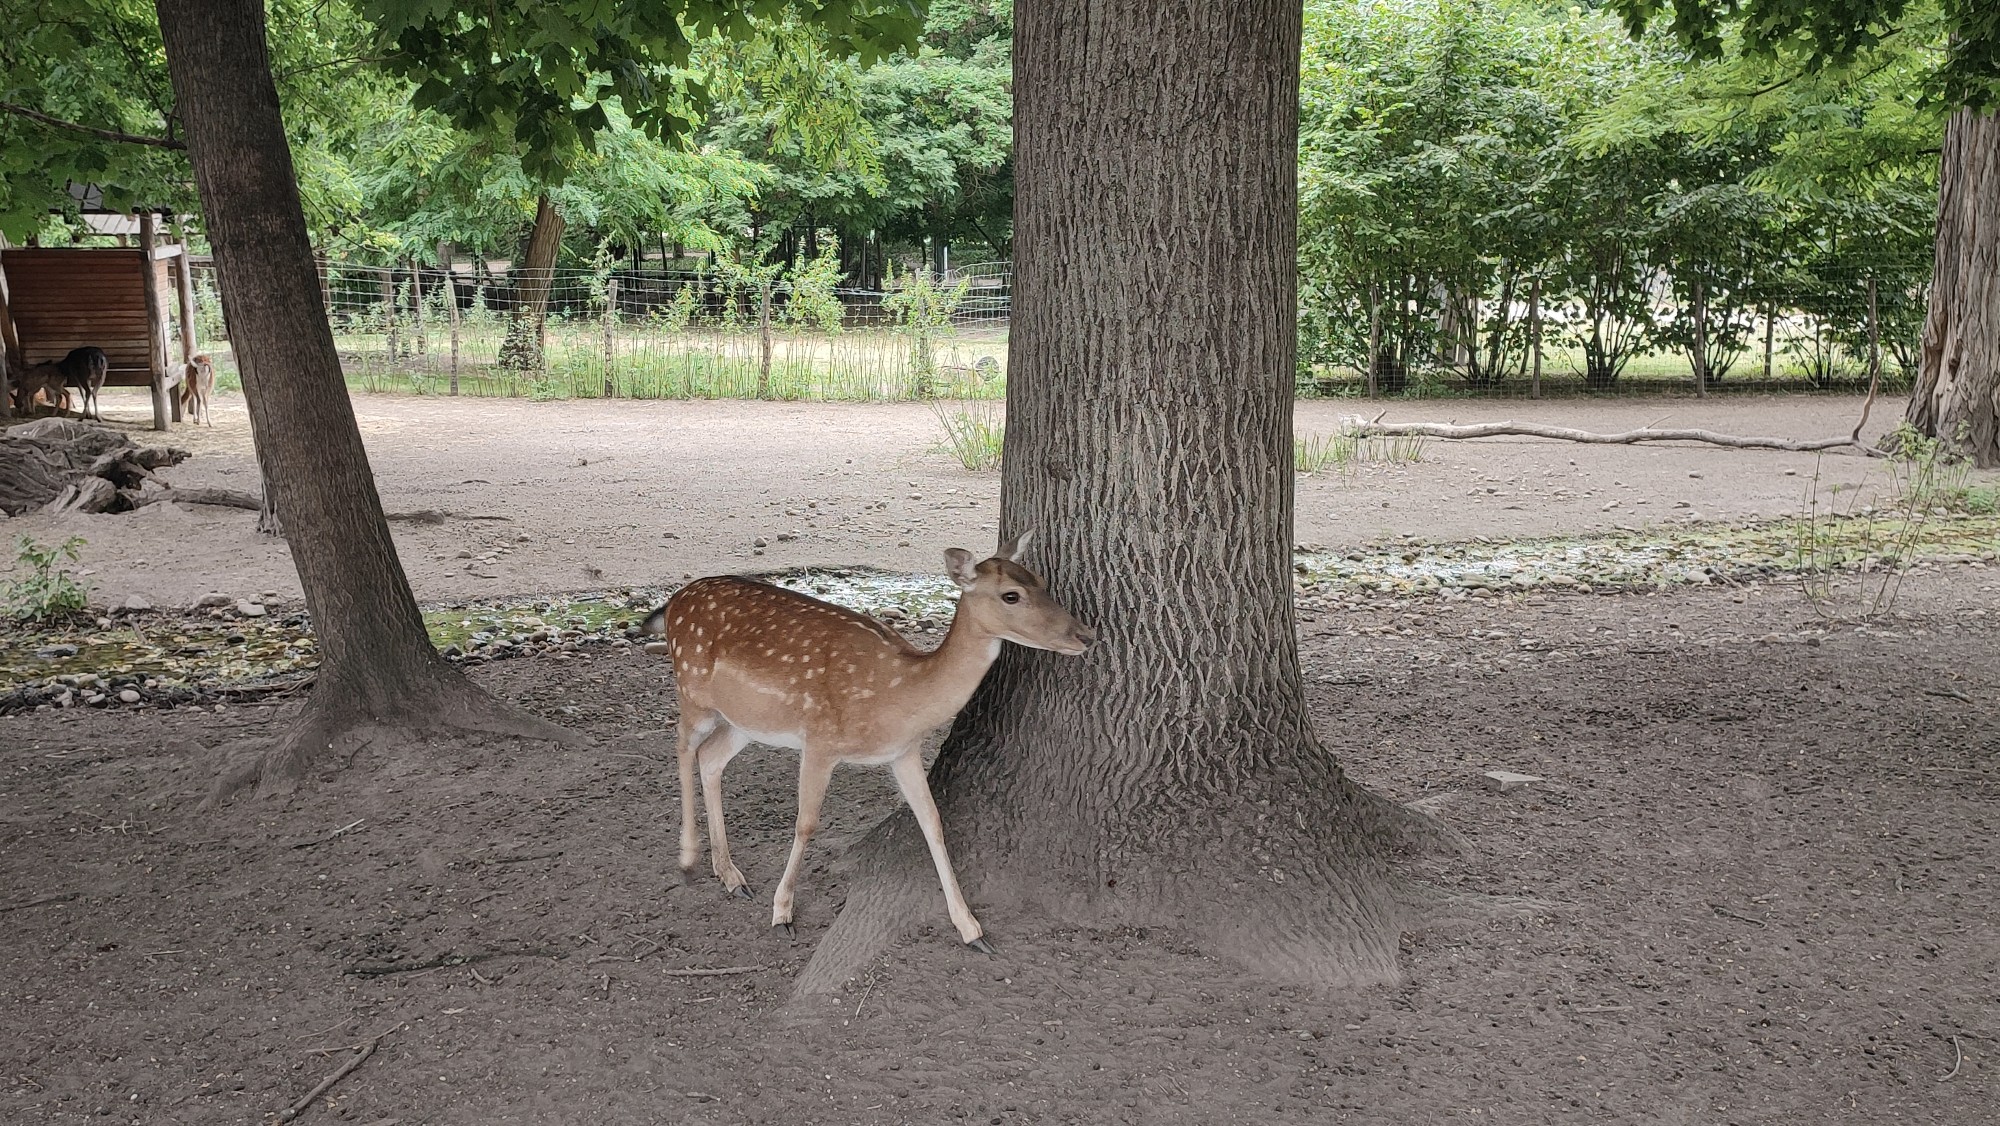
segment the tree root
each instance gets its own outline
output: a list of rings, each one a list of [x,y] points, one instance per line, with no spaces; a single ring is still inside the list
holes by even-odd
[[[1116,897],[1095,896],[1050,880],[1047,871],[981,864],[981,853],[969,849],[957,867],[970,895],[980,901],[985,923],[1032,913],[1076,925],[1159,925],[1187,931],[1203,948],[1272,979],[1319,988],[1343,988],[1399,981],[1398,942],[1410,917],[1385,865],[1365,844],[1333,866],[1283,875],[1222,872],[1171,873],[1125,878]],[[831,994],[863,974],[885,949],[925,917],[944,918],[936,876],[913,818],[906,808],[880,823],[854,852],[848,899],[795,984],[795,1000]],[[1424,816],[1370,794],[1376,804],[1350,812],[1378,827],[1367,832],[1395,845],[1450,839],[1451,834]],[[995,939],[1005,953],[1005,931]]]
[[[1385,423],[1358,419],[1349,421],[1344,432],[1357,436],[1405,436],[1460,440],[1502,436],[1525,436],[1592,444],[1629,444],[1670,441],[1695,442],[1739,449],[1764,449],[1795,452],[1828,452],[1867,457],[1883,457],[1888,455],[1850,436],[1805,440],[1729,435],[1696,428],[1659,429],[1648,427],[1613,433],[1599,433],[1536,423],[1502,422],[1459,425],[1442,423]]]
[[[254,787],[257,798],[288,795],[315,774],[326,775],[348,766],[371,744],[397,748],[428,739],[471,733],[545,741],[576,747],[585,741],[581,735],[492,697],[449,668],[387,702],[370,707],[365,694],[348,691],[322,677],[293,727],[273,743],[245,743],[231,750],[202,808],[213,808],[244,789]]]

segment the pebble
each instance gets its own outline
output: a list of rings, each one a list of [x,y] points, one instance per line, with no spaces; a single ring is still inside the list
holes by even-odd
[[[229,595],[218,592],[211,592],[202,596],[194,604],[195,608],[199,609],[227,607],[235,600]]]
[[[127,596],[120,605],[120,609],[129,612],[149,611],[153,609],[153,603],[143,595],[135,593]]]
[[[235,604],[236,612],[245,617],[263,617],[266,613],[265,607],[260,603],[247,600],[238,600]]]
[[[644,650],[648,655],[670,655],[672,651],[671,642],[664,641],[653,641],[645,643]]]
[[[135,704],[141,701],[141,694],[135,690],[128,688],[118,692],[118,699],[127,704]]]

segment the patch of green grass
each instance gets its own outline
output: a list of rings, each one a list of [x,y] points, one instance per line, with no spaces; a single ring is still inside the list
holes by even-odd
[[[941,403],[932,406],[944,435],[944,442],[939,448],[953,456],[964,468],[975,471],[1000,468],[1004,443],[1005,421],[998,408],[989,403],[966,404],[957,409],[949,409]]]
[[[1312,475],[1330,466],[1344,475],[1360,464],[1406,464],[1422,461],[1427,439],[1421,436],[1362,436],[1344,432],[1331,435],[1309,435],[1303,438],[1295,438],[1293,446],[1295,472]]]
[[[17,543],[14,570],[22,573],[21,577],[0,581],[0,610],[15,621],[36,622],[54,621],[82,614],[88,607],[87,591],[69,569],[69,565],[79,563],[85,539],[74,536],[59,544],[44,546],[25,534]]]

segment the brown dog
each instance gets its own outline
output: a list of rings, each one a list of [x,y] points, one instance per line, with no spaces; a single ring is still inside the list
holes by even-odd
[[[213,362],[209,355],[202,353],[193,356],[185,365],[184,377],[177,391],[183,412],[189,422],[210,425],[209,408],[215,381]]]
[[[84,346],[72,350],[56,365],[61,372],[64,385],[77,388],[80,392],[83,406],[82,416],[101,421],[98,395],[108,376],[108,357],[102,349],[92,346]]]

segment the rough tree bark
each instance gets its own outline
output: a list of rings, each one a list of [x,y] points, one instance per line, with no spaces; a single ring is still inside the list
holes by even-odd
[[[546,366],[545,345],[546,318],[554,271],[560,249],[565,220],[545,193],[538,198],[536,217],[521,259],[510,272],[515,282],[515,301],[500,357],[502,364],[524,370],[541,370]]]
[[[1392,980],[1406,900],[1385,859],[1422,821],[1351,783],[1310,725],[1297,655],[1292,580],[1297,105],[1300,0],[1249,0],[1227,5],[1157,5],[1144,0],[1024,0],[1015,7],[1016,245],[1001,530],[1037,532],[1029,562],[1050,577],[1054,594],[1103,637],[1084,659],[1008,648],[953,729],[931,775],[958,868],[993,934],[1024,906],[1081,924],[1172,924],[1261,973],[1317,985]],[[846,904],[800,983],[804,993],[837,988],[913,916],[942,918],[935,881],[908,811],[879,825],[863,848]]]
[[[269,62],[262,0],[159,0],[157,5],[176,100],[210,233],[225,312],[237,352],[267,488],[280,511],[323,656],[315,688],[299,723],[278,743],[243,760],[218,789],[218,795],[254,781],[263,792],[290,790],[306,773],[340,764],[372,738],[457,728],[560,739],[562,730],[493,700],[461,676],[431,645],[384,518],[325,316]]]
[[[2000,112],[1959,108],[1948,121],[1942,150],[1934,275],[1921,342],[1919,374],[1905,418],[1916,429],[1987,468],[2000,466]]]

